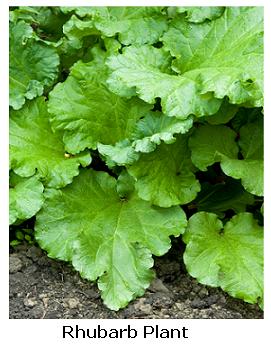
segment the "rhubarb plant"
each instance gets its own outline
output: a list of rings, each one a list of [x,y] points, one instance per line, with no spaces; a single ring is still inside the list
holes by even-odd
[[[145,292],[154,277],[154,256],[161,256],[170,250],[172,236],[177,237],[184,248],[183,260],[189,274],[203,284],[221,288],[231,296],[263,307],[263,9],[259,7],[15,7],[10,10],[10,226],[15,229],[31,218],[37,243],[52,258],[70,262],[83,278],[97,282],[103,301],[109,309],[118,310]]]

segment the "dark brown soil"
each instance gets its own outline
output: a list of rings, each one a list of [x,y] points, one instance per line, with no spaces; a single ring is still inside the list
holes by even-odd
[[[96,284],[82,279],[72,268],[69,264],[49,259],[37,246],[21,245],[10,251],[10,319],[65,319],[69,318],[78,319],[82,318],[91,319],[98,319],[117,318],[121,319],[136,318],[149,318],[184,319],[195,318],[218,319],[256,319],[263,318],[263,312],[255,305],[251,305],[230,297],[219,289],[210,288],[199,284],[186,273],[180,256],[171,253],[161,258],[156,258],[155,263],[157,277],[143,297],[137,299],[126,308],[117,312],[111,311],[103,305]]]

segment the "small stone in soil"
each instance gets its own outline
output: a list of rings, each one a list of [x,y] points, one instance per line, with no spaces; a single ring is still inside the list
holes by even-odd
[[[42,256],[42,252],[41,249],[35,246],[31,246],[33,247],[28,248],[26,252],[26,256],[30,258],[34,261],[36,261]]]
[[[175,305],[177,309],[181,311],[185,309],[186,305],[183,303],[176,302]]]
[[[21,260],[16,256],[14,255],[10,255],[9,262],[9,271],[10,273],[14,273],[21,270],[23,266],[23,264]]]
[[[209,295],[209,294],[208,290],[204,287],[202,287],[198,293],[198,296],[201,298],[203,298]]]
[[[135,302],[134,307],[134,311],[135,311],[137,315],[141,315],[142,312],[144,315],[148,315],[152,313],[152,306],[148,303],[146,303],[146,298],[140,298]]]
[[[214,304],[218,301],[219,297],[217,295],[213,295],[211,296],[206,298],[205,300],[209,307],[210,306]]]
[[[158,293],[154,293],[151,298],[152,300],[152,304],[154,308],[170,308],[173,304],[173,299],[168,295],[162,294],[164,293],[156,292]]]
[[[169,290],[163,283],[160,279],[157,278],[153,280],[148,290],[152,292],[161,292],[168,293],[169,291]]]
[[[31,307],[30,308],[35,306],[37,303],[37,301],[33,298],[28,298],[26,297],[23,302],[25,303],[23,304],[27,307]]]
[[[27,275],[30,275],[34,273],[38,270],[38,267],[34,264],[33,264],[29,266],[25,269],[24,273]]]
[[[209,305],[208,303],[198,298],[197,298],[193,299],[193,300],[190,305],[191,305],[192,308],[196,308],[201,309],[208,307]]]
[[[78,299],[74,298],[69,298],[67,301],[69,308],[72,309],[77,308],[80,303]]]

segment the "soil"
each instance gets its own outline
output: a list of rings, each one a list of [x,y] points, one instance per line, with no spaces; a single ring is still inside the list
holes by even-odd
[[[252,305],[230,297],[219,289],[207,287],[198,283],[186,273],[179,251],[172,249],[167,255],[160,258],[155,258],[155,268],[157,276],[143,297],[137,299],[128,305],[128,307],[117,312],[111,311],[103,305],[96,283],[92,283],[81,278],[69,264],[48,258],[44,252],[34,245],[23,244],[11,249],[10,258],[10,319],[108,319],[112,318],[125,319],[133,318],[156,319],[189,319],[193,318],[218,319],[263,319],[263,314],[257,305]]]

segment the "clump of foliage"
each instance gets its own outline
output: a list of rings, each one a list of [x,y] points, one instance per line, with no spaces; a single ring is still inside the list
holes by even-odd
[[[263,11],[261,7],[17,7],[10,10],[10,223],[14,230],[27,219],[34,219],[35,240],[51,257],[71,262],[84,278],[97,281],[103,301],[110,309],[117,310],[144,293],[154,276],[152,255],[161,256],[171,247],[170,236],[182,236],[185,245],[184,262],[188,272],[201,283],[221,288],[234,297],[262,305],[263,293],[263,229],[262,225],[263,167]]]

